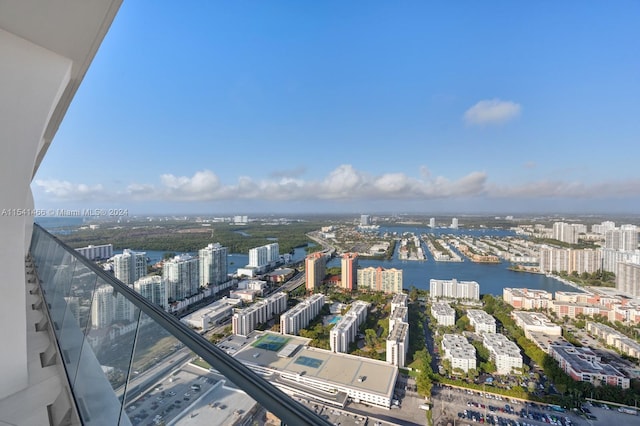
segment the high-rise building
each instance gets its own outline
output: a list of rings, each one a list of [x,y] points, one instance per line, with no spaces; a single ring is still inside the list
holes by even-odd
[[[617,273],[618,263],[621,262],[627,263],[640,264],[640,250],[628,251],[624,251],[608,248],[601,249],[602,257],[602,270],[610,272]]]
[[[306,289],[310,291],[314,290],[320,285],[321,285],[325,277],[326,271],[326,263],[324,255],[320,252],[315,252],[305,257],[305,269]]]
[[[82,255],[91,260],[104,260],[112,258],[113,254],[113,244],[106,244],[104,245],[99,245],[95,246],[91,245],[84,247],[75,249]]]
[[[249,262],[248,267],[258,268],[262,268],[266,266],[273,265],[279,260],[279,247],[278,243],[273,243],[265,245],[259,247],[250,249],[249,252]]]
[[[431,228],[435,228],[435,218],[431,217],[433,218],[430,218],[429,223],[429,227]]]
[[[635,297],[640,297],[640,265],[636,264],[619,262],[618,265],[616,277],[616,289]]]
[[[443,298],[479,300],[480,296],[479,289],[479,284],[475,281],[457,281],[456,279],[448,280],[442,280],[430,279],[430,298],[432,299]]]
[[[147,275],[147,262],[146,253],[142,252],[134,252],[128,249],[124,249],[122,254],[120,254],[113,256],[114,268],[114,273],[115,277],[124,283],[131,286],[135,281],[144,276]]]
[[[624,251],[632,251],[638,249],[638,228],[633,225],[623,225],[618,229],[613,229],[605,232],[605,248]]]
[[[403,271],[395,268],[387,269],[380,267],[370,267],[366,268],[358,269],[357,276],[358,288],[364,290],[377,291],[381,291],[385,293],[402,293],[403,289]]]
[[[615,229],[615,222],[609,221],[604,221],[600,223],[602,224],[596,224],[592,225],[592,233],[604,235],[607,231],[614,229]]]
[[[602,251],[590,249],[579,249],[559,248],[547,246],[541,246],[540,251],[539,270],[543,273],[561,272],[563,271],[569,273],[576,272],[581,275],[583,272],[592,273],[602,269]]]
[[[343,253],[341,260],[341,288],[351,291],[356,289],[357,283],[358,253]]]
[[[370,215],[362,214],[360,220],[360,225],[363,226],[367,226],[371,225],[371,219]]]
[[[199,250],[199,285],[202,287],[216,286],[229,281],[227,261],[228,249],[217,243],[215,244],[210,244],[205,248]]]
[[[458,229],[459,225],[458,223],[458,219],[453,217],[451,225],[451,229]]]
[[[562,222],[555,222],[553,225],[553,238],[560,241],[568,243],[574,244],[578,242],[578,232],[576,232],[576,228],[570,224]]]
[[[164,262],[163,267],[163,277],[167,285],[170,299],[176,301],[185,299],[197,293],[199,286],[199,263],[198,258],[186,254],[177,256]]]
[[[163,277],[155,275],[143,277],[134,283],[134,290],[136,291],[153,303],[163,307],[166,310],[168,306],[169,290]]]
[[[127,323],[131,321],[133,313],[131,304],[127,302],[123,295],[114,292],[112,287],[104,285],[97,288],[94,293],[94,297],[91,306],[91,328],[96,329],[100,329],[108,327],[117,321],[122,321]]]

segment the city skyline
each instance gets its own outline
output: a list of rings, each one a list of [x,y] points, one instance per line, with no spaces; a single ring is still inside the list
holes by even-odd
[[[344,4],[248,3],[221,2],[190,9],[169,4],[124,2],[32,183],[36,208],[127,208],[130,214],[160,213],[275,212],[493,212],[630,213],[640,208],[640,177],[637,172],[640,101],[640,60],[633,49],[640,32],[636,25],[640,4],[632,2],[605,4],[506,4],[495,2],[430,5],[414,2],[392,5],[380,2]]]

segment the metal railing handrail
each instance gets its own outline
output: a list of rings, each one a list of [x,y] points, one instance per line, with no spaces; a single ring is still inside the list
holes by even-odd
[[[150,303],[147,299],[83,256],[34,222],[34,226],[45,233],[78,261],[88,268],[106,283],[112,286],[129,301],[173,336],[194,352],[265,408],[276,415],[283,423],[291,425],[312,425],[327,426],[332,424],[308,408],[294,400],[279,389],[197,333],[155,304]]]

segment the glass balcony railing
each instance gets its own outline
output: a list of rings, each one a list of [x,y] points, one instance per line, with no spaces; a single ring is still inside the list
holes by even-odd
[[[85,425],[242,425],[265,424],[273,414],[277,419],[270,421],[293,425],[326,425],[330,423],[294,400],[161,309],[70,248],[39,226],[34,225],[30,252],[36,269],[63,363],[81,420]]]

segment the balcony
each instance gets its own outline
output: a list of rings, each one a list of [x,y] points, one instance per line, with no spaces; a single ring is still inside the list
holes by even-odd
[[[48,407],[50,424],[124,425],[153,424],[179,425],[183,424],[194,425],[263,424],[267,415],[276,417],[275,421],[293,425],[328,425],[325,420],[294,400],[174,318],[70,248],[39,226],[35,224],[29,253],[35,270],[30,272],[35,279],[33,292],[40,292],[44,303],[33,307],[43,311],[43,318],[35,328],[54,332],[56,346],[39,354],[43,365],[61,364],[69,381],[69,404],[57,401]]]

